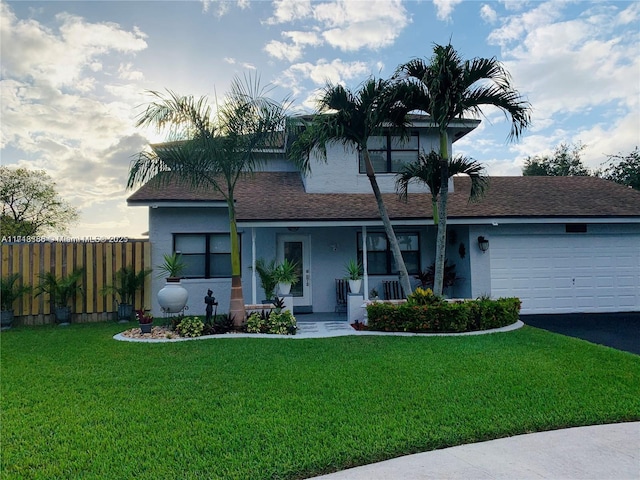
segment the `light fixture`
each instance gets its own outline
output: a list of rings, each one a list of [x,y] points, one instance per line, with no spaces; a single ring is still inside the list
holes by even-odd
[[[483,236],[479,236],[478,239],[478,244],[479,248],[482,252],[486,252],[488,250],[489,246],[489,240],[487,239]]]
[[[295,232],[299,230],[299,227],[288,227],[288,231],[293,232]]]

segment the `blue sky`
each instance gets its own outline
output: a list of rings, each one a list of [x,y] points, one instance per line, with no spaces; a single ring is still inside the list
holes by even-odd
[[[456,0],[410,1],[341,0],[207,1],[46,1],[1,1],[1,157],[3,165],[45,169],[54,179],[61,194],[81,211],[81,220],[69,233],[80,236],[126,235],[138,238],[147,228],[146,209],[127,207],[125,186],[130,159],[150,142],[162,140],[154,132],[135,129],[135,118],[148,98],[145,91],[170,89],[181,94],[223,96],[235,75],[259,73],[263,83],[275,84],[274,98],[293,97],[295,111],[312,112],[314,95],[328,80],[355,87],[370,76],[389,77],[398,65],[414,57],[430,57],[433,44],[451,42],[464,58],[496,56],[512,74],[514,85],[533,105],[533,125],[517,143],[506,143],[509,126],[500,112],[488,108],[480,128],[454,145],[454,150],[483,162],[491,175],[519,175],[526,156],[550,153],[559,142],[584,143],[583,160],[589,167],[600,167],[608,154],[629,153],[640,141],[640,1],[464,1]]]

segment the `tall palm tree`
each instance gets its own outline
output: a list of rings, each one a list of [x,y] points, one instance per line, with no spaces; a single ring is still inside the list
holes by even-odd
[[[396,190],[401,199],[408,198],[408,188],[410,183],[417,182],[426,184],[430,188],[434,224],[439,225],[438,199],[441,185],[441,166],[440,157],[437,152],[431,151],[427,153],[422,152],[416,161],[403,166],[396,176]],[[448,161],[448,178],[458,175],[468,175],[471,180],[471,185],[469,201],[477,201],[483,196],[489,185],[489,177],[485,175],[484,168],[480,163],[468,157],[458,155]]]
[[[494,106],[501,110],[511,121],[511,128],[508,139],[513,140],[519,138],[521,134],[530,124],[530,105],[512,85],[510,75],[496,58],[482,58],[478,57],[464,61],[450,43],[445,46],[435,44],[433,56],[429,60],[415,59],[399,66],[394,77],[403,80],[409,91],[405,99],[410,110],[420,110],[430,114],[439,131],[439,149],[441,168],[438,234],[436,249],[436,266],[434,291],[437,295],[442,293],[446,240],[446,222],[447,218],[449,143],[447,128],[452,121],[465,115],[479,116],[482,112],[481,106]]]
[[[221,102],[210,105],[206,97],[180,96],[170,91],[165,94],[150,92],[155,98],[138,117],[137,126],[153,126],[159,131],[168,131],[169,142],[148,151],[141,152],[131,166],[127,186],[130,188],[153,179],[159,186],[174,181],[191,188],[206,187],[218,192],[226,199],[230,228],[232,287],[229,313],[236,327],[241,326],[245,319],[245,312],[241,278],[240,254],[234,198],[235,187],[240,179],[254,171],[261,164],[260,149],[271,147],[284,130],[288,100],[278,103],[267,96],[268,90],[260,86],[259,77],[255,77],[234,78],[229,92]]]
[[[364,161],[365,171],[371,185],[395,262],[399,270],[399,277],[402,288],[407,295],[412,291],[409,278],[399,245],[386,209],[367,147],[367,141],[370,136],[379,134],[386,128],[396,128],[401,134],[407,126],[406,109],[403,103],[398,100],[400,91],[394,83],[387,80],[370,78],[354,92],[340,85],[327,84],[323,90],[317,103],[317,113],[301,132],[291,149],[291,155],[304,172],[310,170],[309,159],[311,151],[317,151],[322,158],[326,159],[326,147],[328,143],[337,142],[348,148],[357,149]]]

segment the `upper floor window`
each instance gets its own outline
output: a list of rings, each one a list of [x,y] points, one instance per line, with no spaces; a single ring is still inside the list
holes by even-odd
[[[384,232],[372,232],[367,234],[367,273],[370,275],[390,275],[398,273],[398,268],[395,263],[387,237]],[[418,233],[410,233],[398,232],[396,235],[407,270],[410,275],[414,275],[420,272],[420,254],[419,237]],[[358,260],[361,263],[363,259],[362,240],[362,234],[358,232],[357,236]]]
[[[232,277],[231,264],[231,245],[229,233],[214,233],[210,234],[174,234],[174,251],[180,253],[187,266],[183,274],[186,278],[205,278],[228,277]]]
[[[409,137],[405,138],[395,135],[389,134],[369,137],[367,144],[370,157],[375,173],[397,173],[404,164],[413,162],[418,158],[419,148],[419,137],[417,132],[412,132]],[[366,173],[362,152],[360,152],[359,159],[359,169],[360,173]]]

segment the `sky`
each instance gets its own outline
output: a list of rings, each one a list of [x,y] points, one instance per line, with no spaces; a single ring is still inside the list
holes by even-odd
[[[136,118],[150,100],[149,91],[171,90],[181,95],[208,96],[211,101],[225,95],[234,76],[259,75],[262,85],[273,84],[272,98],[292,97],[292,113],[313,113],[315,96],[327,81],[355,88],[369,77],[390,78],[397,66],[416,57],[429,59],[434,45],[451,43],[463,58],[496,57],[511,75],[514,87],[532,103],[532,125],[517,142],[508,142],[509,123],[497,109],[485,109],[480,127],[453,145],[454,154],[463,154],[483,163],[490,175],[520,175],[526,157],[550,154],[559,143],[583,144],[582,159],[587,167],[600,168],[608,155],[630,153],[640,142],[640,1],[541,1],[401,0],[149,1],[0,1],[1,66],[0,155],[2,165],[47,170],[62,197],[80,210],[80,221],[69,229],[69,235],[81,237],[122,236],[139,239],[148,228],[146,207],[128,207],[126,183],[131,160],[151,142],[164,140],[156,131],[135,128]]]

